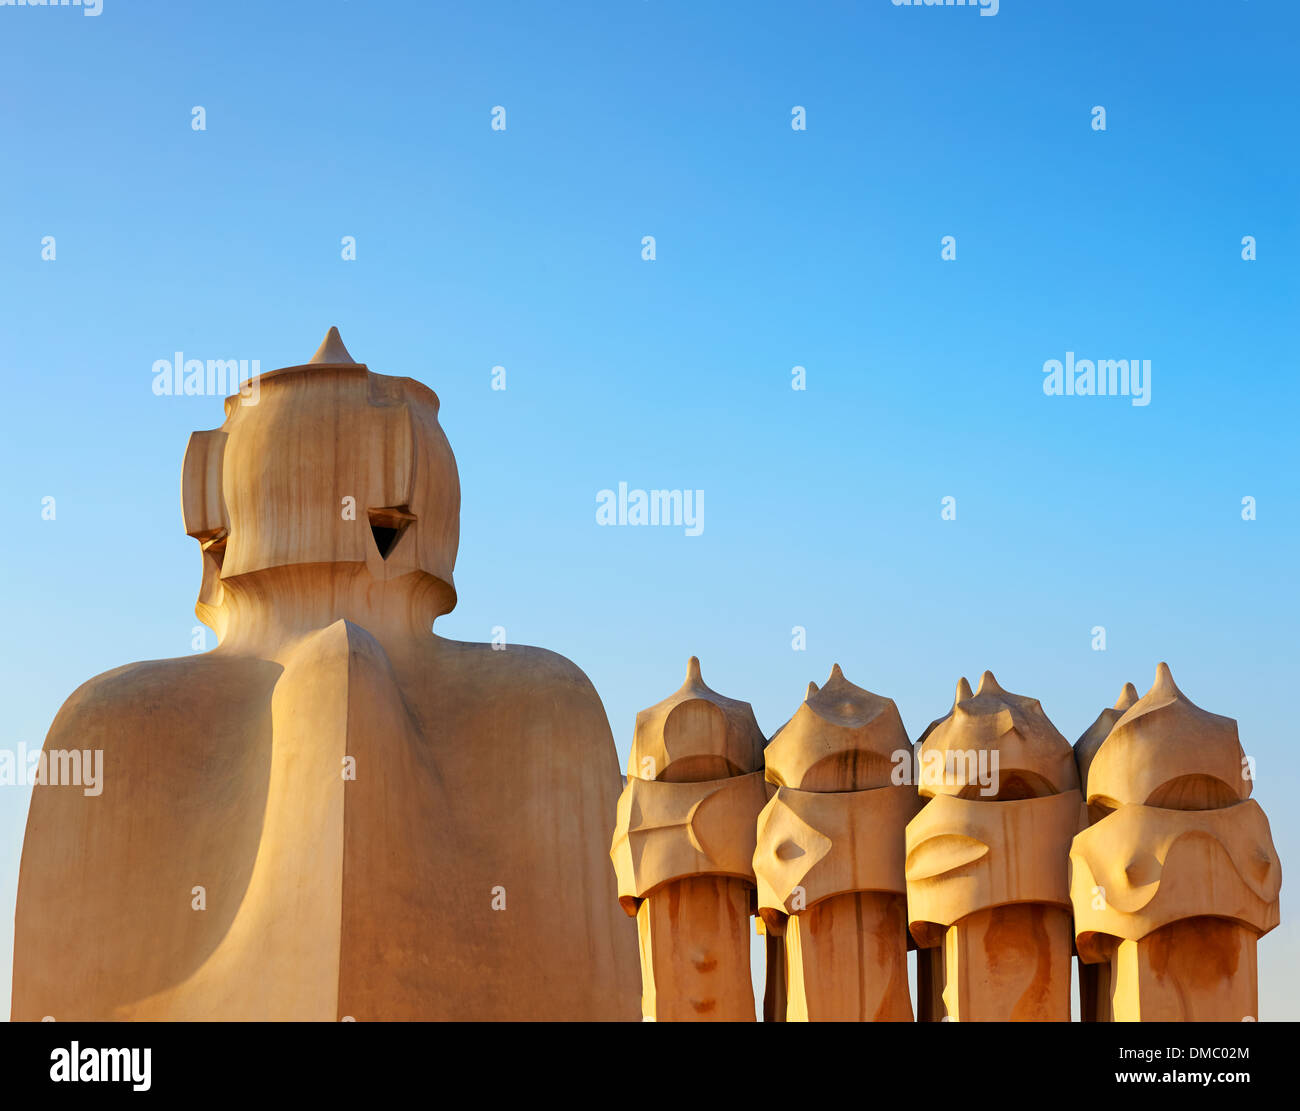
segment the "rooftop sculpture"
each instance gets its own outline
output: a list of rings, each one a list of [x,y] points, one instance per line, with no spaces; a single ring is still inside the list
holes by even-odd
[[[221,428],[193,434],[185,455],[182,500],[185,531],[200,543],[203,574],[196,613],[219,634],[219,646],[204,655],[126,665],[85,682],[60,709],[45,745],[103,749],[105,786],[100,798],[47,786],[34,791],[21,864],[16,916],[12,1014],[17,1019],[636,1019],[636,941],[618,909],[602,840],[620,788],[616,751],[601,701],[585,675],[566,659],[538,648],[455,642],[433,634],[433,622],[454,607],[460,492],[455,458],[438,422],[439,398],[416,380],[377,374],[353,360],[333,328],[309,363],[262,374],[254,405],[230,397]]]

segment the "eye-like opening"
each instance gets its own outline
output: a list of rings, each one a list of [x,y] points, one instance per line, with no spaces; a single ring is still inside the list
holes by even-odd
[[[415,519],[407,506],[371,508],[367,511],[372,534],[380,557],[386,560]]]
[[[204,559],[205,569],[210,568],[219,573],[223,566],[229,532],[226,528],[222,527],[214,530],[206,536],[200,538],[200,544]]]
[[[229,532],[224,526],[196,535],[200,545],[202,560],[202,579],[198,600],[200,607],[219,605],[222,595],[221,577]]]

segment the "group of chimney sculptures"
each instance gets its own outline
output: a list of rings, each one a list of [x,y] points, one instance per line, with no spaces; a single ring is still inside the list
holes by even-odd
[[[355,362],[333,327],[309,362],[262,373],[248,393],[227,399],[222,426],[192,435],[183,463],[182,515],[203,566],[196,615],[218,634],[209,652],[119,666],[82,684],[56,715],[44,754],[101,753],[105,787],[98,795],[55,781],[33,789],[16,895],[12,1017],[17,1020],[623,1020],[637,1017],[637,945],[643,1017],[691,1020],[755,1019],[749,968],[750,916],[767,937],[767,1019],[912,1020],[907,950],[917,948],[918,1019],[1068,1019],[1071,954],[1078,953],[1084,1019],[1242,1019],[1256,1017],[1256,939],[1277,924],[1280,866],[1231,720],[1195,708],[1163,666],[1143,699],[1129,686],[1072,750],[1034,700],[1004,692],[987,672],[976,693],[962,680],[952,711],[911,746],[894,703],[850,684],[837,669],[767,744],[749,706],[708,689],[694,659],[682,689],[639,716],[623,796],[612,734],[597,690],[572,662],[537,647],[468,643],[439,636],[433,623],[454,607],[461,486],[432,389]],[[618,799],[612,871],[604,854]]]
[[[621,906],[637,919],[643,983],[642,1016],[655,1020],[754,1020],[756,1009],[749,968],[749,918],[766,937],[766,1021],[1069,1021],[1071,965],[1078,958],[1083,1021],[1252,1021],[1257,1015],[1256,940],[1278,924],[1281,870],[1264,812],[1249,796],[1254,776],[1232,719],[1201,710],[1180,691],[1164,663],[1144,698],[1129,683],[1072,748],[1035,700],[1005,691],[987,671],[975,692],[962,678],[951,710],[910,743],[895,703],[850,683],[837,665],[822,689],[812,683],[795,715],[766,743],[749,704],[724,697],[705,685],[694,657],[682,688],[638,717],[611,850]],[[907,952],[916,949],[916,1014],[909,991]]]

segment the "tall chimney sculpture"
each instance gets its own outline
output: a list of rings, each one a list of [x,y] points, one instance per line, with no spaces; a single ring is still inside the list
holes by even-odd
[[[754,918],[756,935],[764,937],[765,969],[764,991],[762,1021],[781,1022],[787,1021],[787,974],[784,938],[768,931],[761,915]]]
[[[942,944],[926,948],[916,947],[917,993],[917,1020],[922,1022],[943,1021],[946,1017],[943,999],[945,968],[945,953]],[[938,726],[949,719],[958,704],[974,696],[967,677],[961,677],[958,682],[952,707],[947,714],[932,721],[913,745],[912,776],[909,782],[917,784],[924,742]]]
[[[906,828],[906,874],[910,930],[921,948],[944,947],[944,1005],[947,1018],[965,1021],[1069,1021],[1070,1013],[1071,918],[1066,862],[1071,839],[1082,823],[1082,801],[1073,751],[1034,699],[1005,692],[986,670],[974,695],[963,699],[961,686],[951,714],[933,727],[920,747],[920,796],[929,800]]]
[[[1082,736],[1075,742],[1074,751],[1080,782],[1085,794],[1088,770],[1097,751],[1112,729],[1128,709],[1138,701],[1138,694],[1132,683],[1126,683],[1113,707],[1104,708]],[[1110,1005],[1110,962],[1085,963],[1080,957],[1077,963],[1082,1022],[1111,1022]],[[1089,824],[1104,816],[1104,809],[1088,806],[1088,820]]]
[[[793,1021],[913,1021],[907,974],[907,926],[903,842],[905,826],[921,807],[914,786],[895,783],[895,770],[910,762],[910,745],[895,703],[848,682],[837,663],[820,691],[811,683],[804,703],[766,747],[766,779],[777,789],[760,816],[754,861],[760,912],[769,935],[785,936],[788,1020]]]
[[[749,704],[722,696],[703,683],[698,658],[691,657],[683,686],[676,693],[638,714],[628,767],[628,780],[617,805],[617,823],[610,852],[617,880],[619,902],[627,914],[636,917],[641,953],[643,1018],[652,1020],[729,1021],[756,1019],[751,975],[749,921],[754,909],[753,858],[757,817],[767,798],[762,772],[764,739]]]
[[[33,792],[19,878],[15,928],[12,1016],[16,1019],[635,1019],[636,942],[617,910],[602,836],[619,789],[617,756],[600,698],[576,665],[542,649],[445,641],[431,626],[457,602],[452,573],[458,545],[460,492],[456,462],[439,422],[437,395],[415,380],[377,374],[353,360],[333,328],[309,363],[261,374],[256,390],[227,399],[222,428],[192,435],[183,464],[184,530],[200,544],[203,573],[196,614],[218,634],[219,646],[201,655],[127,665],[90,680],[72,695],[53,722],[46,748],[103,750],[103,794],[43,785]]]
[[[1077,946],[1082,961],[1107,967],[1110,1014],[1114,1021],[1240,1021],[1257,1019],[1258,981],[1256,955],[1258,939],[1278,924],[1281,869],[1264,812],[1250,796],[1254,780],[1239,742],[1236,721],[1196,707],[1175,684],[1167,664],[1160,663],[1152,688],[1125,712],[1101,742],[1085,771],[1088,807],[1105,816],[1075,836],[1069,859]]]

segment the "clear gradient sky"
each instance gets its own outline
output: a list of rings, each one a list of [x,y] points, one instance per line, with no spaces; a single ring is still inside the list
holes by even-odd
[[[1007,689],[1035,696],[1072,741],[1130,679],[1145,692],[1161,658],[1197,704],[1237,718],[1284,866],[1283,925],[1260,943],[1261,1018],[1300,1018],[1300,774],[1297,770],[1297,221],[1300,11],[1286,1],[1003,0],[995,18],[967,8],[899,8],[884,0],[799,4],[624,0],[584,3],[221,3],[103,0],[103,10],[0,7],[0,361],[4,382],[0,498],[3,748],[40,744],[59,705],[85,679],[126,662],[189,654],[201,560],[179,517],[180,461],[189,432],[221,424],[218,397],[155,397],[151,367],[158,358],[258,359],[263,370],[305,361],[335,323],[356,360],[434,387],[464,486],[457,609],[436,626],[447,637],[540,644],[575,659],[601,692],[624,761],[636,712],[676,689],[693,652],[716,690],[751,701],[764,731],[774,731],[837,660],[851,680],[895,699],[913,736],[948,707],[957,678],[991,668]],[[597,526],[596,493],[618,485],[705,491],[704,530]],[[1152,400],[1044,396],[1042,365],[1066,356],[1151,360]],[[30,788],[0,787],[0,1008],[7,1014],[14,891]],[[807,368],[807,390],[791,390],[793,366]],[[356,261],[341,259],[341,237],[356,237]],[[957,498],[957,520],[941,520],[943,497]]]

